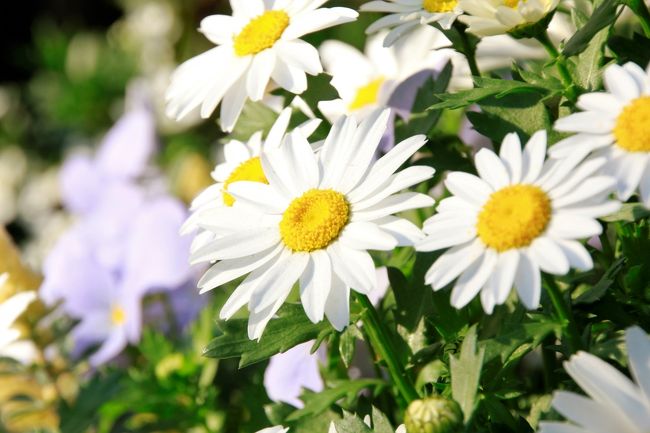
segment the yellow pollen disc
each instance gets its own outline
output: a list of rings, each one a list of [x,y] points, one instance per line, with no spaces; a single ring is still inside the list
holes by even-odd
[[[325,248],[335,240],[349,221],[349,205],[344,195],[338,192],[329,189],[325,190],[311,189],[306,192],[300,197],[293,200],[285,211],[280,224],[280,232],[284,244],[294,252],[309,252]]]
[[[348,108],[352,111],[360,109],[368,105],[374,104],[378,101],[379,93],[381,86],[385,80],[383,77],[380,77],[359,88],[355,96],[354,100],[350,103]]]
[[[458,4],[458,0],[423,0],[423,8],[427,11],[431,13],[444,13],[453,11]]]
[[[510,8],[515,9],[518,7],[519,1],[520,0],[504,0],[504,5]]]
[[[114,306],[111,311],[111,322],[115,325],[121,325],[125,322],[126,318],[126,315],[125,310],[118,306]]]
[[[244,56],[256,54],[273,46],[281,36],[290,23],[289,15],[285,12],[280,10],[270,10],[252,19],[234,39],[234,47],[235,53],[239,56]]]
[[[617,145],[621,148],[629,152],[650,152],[650,96],[644,96],[633,100],[625,107],[617,119],[614,131]]]
[[[260,157],[254,157],[242,163],[234,170],[232,172],[224,183],[223,194],[223,201],[226,206],[231,206],[235,203],[235,198],[227,192],[228,187],[231,183],[239,181],[250,181],[268,184],[268,181],[263,170]]]
[[[516,248],[522,248],[529,245],[544,232],[551,218],[551,202],[546,193],[536,186],[519,184],[506,187],[493,193],[479,214],[477,226],[478,235],[485,245],[500,252]]]

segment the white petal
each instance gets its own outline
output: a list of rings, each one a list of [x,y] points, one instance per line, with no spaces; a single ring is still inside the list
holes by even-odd
[[[274,214],[279,214],[283,213],[289,203],[283,196],[278,193],[276,189],[269,185],[260,182],[246,181],[240,181],[232,183],[228,187],[228,193],[232,195],[235,199],[237,204],[241,206],[246,205],[254,208],[259,212]]]
[[[354,290],[361,293],[367,294],[374,288],[376,280],[376,276],[374,263],[370,255],[365,251],[360,251],[352,249],[338,242],[334,242],[326,249],[332,262],[333,271],[338,275],[345,284]]]
[[[435,202],[430,196],[420,193],[408,192],[393,195],[370,207],[361,211],[354,212],[351,221],[369,221],[386,216],[407,210],[432,206]]]
[[[254,56],[250,68],[248,72],[246,85],[248,95],[252,101],[257,101],[261,100],[265,93],[273,70],[274,70],[276,62],[276,52],[272,49],[266,49]]]
[[[522,177],[522,170],[523,160],[520,139],[516,133],[510,133],[505,136],[501,146],[499,155],[503,162],[506,166],[510,174],[510,180],[512,184],[519,183]]]
[[[349,301],[350,288],[334,273],[332,276],[332,284],[325,308],[325,313],[332,326],[338,331],[342,331],[349,323],[350,310]]]
[[[500,189],[510,184],[509,174],[502,162],[496,154],[490,150],[485,148],[478,151],[475,157],[475,163],[479,176],[491,186],[495,190]]]
[[[394,249],[397,245],[397,240],[393,237],[378,227],[375,223],[361,221],[349,223],[344,229],[340,236],[340,242],[350,248],[360,250],[382,250],[386,251]]]
[[[280,234],[278,228],[260,228],[232,234],[216,239],[209,244],[201,248],[191,255],[190,263],[194,264],[206,261],[213,261],[238,258],[254,254],[272,247],[280,241]]]
[[[531,309],[535,309],[539,306],[539,302],[541,294],[541,277],[538,265],[525,254],[521,254],[519,263],[514,282],[519,298],[526,308]]]
[[[310,44],[301,40],[294,40],[290,41],[279,41],[276,46],[278,53],[282,60],[294,67],[302,70],[312,75],[320,74],[323,71],[318,52],[318,50]]]
[[[623,67],[614,64],[607,67],[605,70],[603,75],[605,86],[609,92],[613,93],[617,98],[623,102],[627,102],[639,96],[640,94],[640,90],[636,81]]]
[[[584,272],[593,268],[593,260],[584,246],[580,243],[576,241],[556,239],[555,241],[569,261],[571,267]]]
[[[318,250],[310,253],[310,260],[303,274],[300,278],[300,295],[304,310],[309,319],[314,323],[320,322],[323,318],[325,313],[325,308],[332,285],[332,266],[328,253],[322,250]]]
[[[540,237],[535,239],[528,249],[530,257],[536,262],[540,269],[548,273],[556,275],[565,275],[570,269],[569,261],[562,251],[554,241],[547,237]]]
[[[425,275],[425,283],[431,285],[434,290],[438,290],[444,287],[452,281],[470,266],[474,261],[478,260],[486,249],[483,245],[480,240],[477,239],[471,242],[451,248],[438,258]]]
[[[626,345],[628,352],[629,362],[631,373],[645,395],[646,401],[650,403],[650,341],[647,334],[643,330],[637,326],[633,326],[626,330]]]
[[[542,170],[544,164],[546,153],[547,137],[546,130],[535,132],[524,148],[522,161],[523,167],[522,169],[523,173],[522,183],[533,183],[539,176]]]
[[[275,304],[279,299],[285,299],[291,290],[295,282],[299,279],[306,267],[309,260],[309,254],[305,253],[292,253],[284,260],[280,259],[261,279],[251,296],[249,307],[251,312],[258,313],[270,306]]]
[[[476,295],[486,282],[490,276],[497,262],[497,253],[493,250],[487,249],[483,255],[482,259],[476,261],[461,274],[453,288],[450,301],[451,305],[458,309],[462,308],[468,304]]]
[[[474,205],[481,207],[489,198],[493,191],[488,184],[478,177],[468,173],[462,172],[451,172],[444,181],[446,187],[453,195],[457,196]]]
[[[548,235],[554,238],[567,239],[583,239],[598,235],[602,232],[602,227],[597,221],[589,217],[575,214],[560,212],[552,217],[547,231]]]

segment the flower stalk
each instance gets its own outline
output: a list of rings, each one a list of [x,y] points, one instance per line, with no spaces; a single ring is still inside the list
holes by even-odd
[[[575,101],[577,97],[574,81],[568,69],[566,62],[566,58],[556,49],[549,36],[547,31],[545,30],[536,35],[535,38],[545,49],[554,61],[562,82],[565,88],[565,93],[568,99]]]
[[[376,310],[366,295],[356,293],[356,298],[363,308],[362,317],[364,325],[364,329],[368,336],[372,347],[377,354],[383,358],[386,364],[391,378],[404,400],[409,404],[413,401],[419,398],[418,394],[411,379],[408,375],[404,366],[400,361],[394,346],[391,341],[388,333],[380,319]]]

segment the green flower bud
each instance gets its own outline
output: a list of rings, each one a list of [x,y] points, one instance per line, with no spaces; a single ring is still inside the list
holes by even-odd
[[[455,401],[439,396],[432,396],[421,400],[413,401],[408,407],[405,416],[405,424],[407,433],[458,433],[462,429],[463,423],[463,414],[459,404]]]

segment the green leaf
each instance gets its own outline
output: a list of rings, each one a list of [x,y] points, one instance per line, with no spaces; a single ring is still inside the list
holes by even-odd
[[[248,101],[245,106],[237,123],[229,138],[242,141],[246,141],[255,133],[262,130],[264,136],[268,133],[278,116],[278,114],[267,106],[260,102],[256,102]]]
[[[611,265],[600,280],[600,281],[584,292],[580,293],[574,301],[575,304],[587,304],[595,302],[602,298],[615,281],[618,275],[623,269],[626,261],[626,257],[620,257]]]
[[[285,304],[278,312],[278,317],[269,322],[260,341],[253,341],[248,338],[247,329],[248,319],[232,319],[228,321],[219,321],[217,325],[221,335],[213,339],[204,350],[203,355],[207,357],[221,359],[240,357],[240,368],[266,359],[274,355],[285,351],[301,343],[318,338],[321,334],[334,332],[327,321],[322,321],[316,324],[312,323],[306,316],[300,304]]]
[[[602,83],[602,75],[604,59],[604,48],[609,35],[610,25],[599,32],[593,37],[588,46],[581,54],[577,56],[577,60],[574,69],[574,76],[578,85],[588,91],[593,91],[599,89]]]
[[[631,39],[618,35],[611,36],[608,41],[608,46],[615,54],[618,59],[618,64],[623,64],[627,62],[632,62],[638,65],[647,65],[650,61],[650,50],[646,49],[639,49],[639,47],[646,47],[650,46],[650,38],[644,36],[638,33],[634,33]]]
[[[372,433],[372,430],[357,416],[353,415],[346,411],[343,411],[343,420],[334,421],[337,433]]]
[[[539,130],[551,130],[551,120],[547,108],[541,101],[540,95],[530,94],[511,95],[500,99],[494,98],[485,99],[479,103],[482,112],[468,112],[467,116],[477,132],[489,138],[498,146],[507,133],[516,132],[522,141],[528,140],[533,133]]]
[[[452,394],[453,398],[459,403],[463,411],[465,422],[470,419],[475,407],[476,399],[483,362],[485,350],[483,347],[477,351],[477,344],[476,324],[469,329],[461,346],[459,357],[450,356],[450,362],[451,382]]]
[[[373,406],[372,409],[372,422],[373,432],[378,433],[394,433],[395,431],[391,425],[388,419],[385,414]]]
[[[548,95],[548,90],[541,87],[520,81],[496,79],[483,77],[474,77],[475,84],[475,88],[454,93],[448,93],[436,95],[441,101],[429,107],[429,110],[450,109],[462,108],[478,102],[490,97],[497,99],[503,98],[508,95],[532,93],[539,95]]]
[[[341,359],[346,368],[349,368],[351,364],[354,357],[357,339],[362,339],[362,335],[358,328],[354,325],[349,325],[340,336],[339,343],[339,350],[341,357]]]
[[[587,23],[576,32],[566,44],[562,52],[562,54],[568,57],[574,56],[581,53],[592,43],[595,36],[603,29],[613,24],[617,17],[617,9],[620,4],[618,0],[604,0],[594,11]]]
[[[83,387],[73,406],[69,406],[63,401],[59,413],[61,418],[60,429],[61,433],[82,433],[87,431],[91,425],[96,424],[99,418],[99,410],[102,405],[112,399],[120,390],[122,386],[119,373],[114,373],[107,376],[97,376],[91,381]]]
[[[394,294],[397,306],[397,310],[395,316],[397,323],[403,326],[410,331],[414,330],[420,321],[425,308],[429,304],[431,296],[431,290],[425,286],[420,282],[417,283],[409,282],[399,269],[392,267],[387,268],[389,281]]]
[[[650,216],[650,210],[646,208],[643,204],[639,203],[626,203],[616,212],[610,215],[600,218],[606,222],[616,222],[620,221],[629,222],[633,222]]]
[[[364,380],[347,381],[343,382],[339,385],[333,388],[327,389],[319,393],[307,394],[302,397],[305,404],[303,408],[296,411],[287,417],[287,421],[295,421],[305,417],[309,417],[317,415],[327,410],[329,407],[342,398],[346,397],[355,398],[360,391],[365,388],[376,387],[381,387],[385,386],[385,382],[377,379],[362,379]]]

